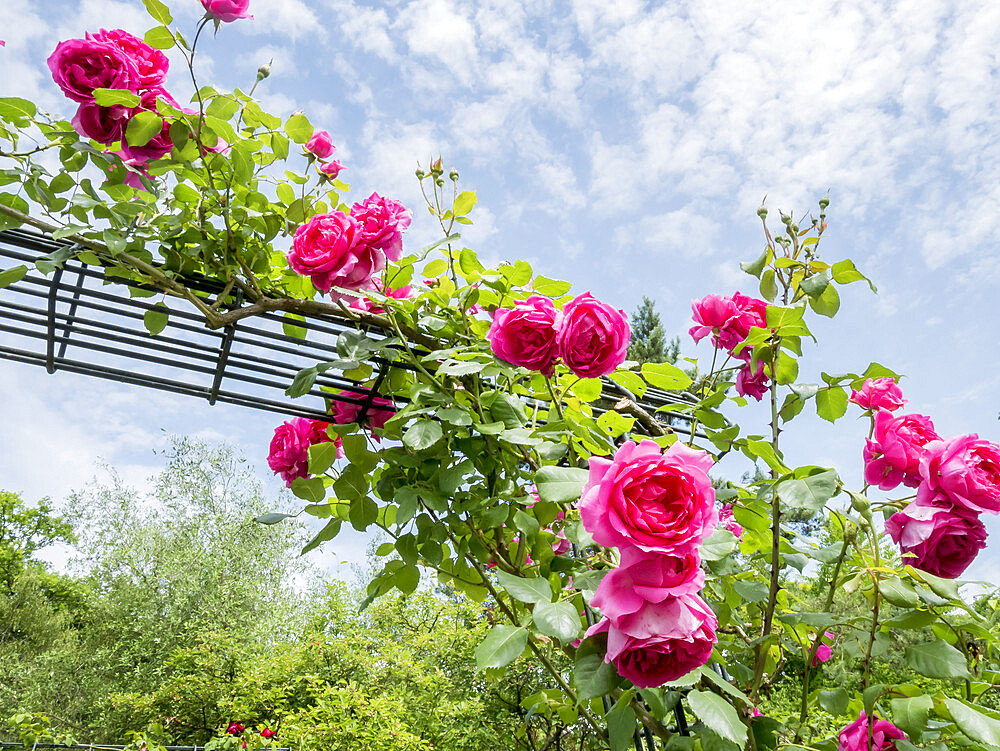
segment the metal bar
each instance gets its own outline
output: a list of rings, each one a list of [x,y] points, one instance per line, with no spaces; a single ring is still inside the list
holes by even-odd
[[[375,382],[371,388],[357,416],[357,421],[359,425],[363,425],[369,410],[380,387],[387,373],[388,367],[388,363],[384,363],[380,368],[379,374]]]
[[[48,334],[46,342],[46,369],[49,374],[53,374],[56,370],[54,361],[55,353],[55,330],[56,296],[58,289],[59,282],[63,272],[63,266],[60,264],[56,269],[54,274],[49,283],[48,308]]]
[[[210,406],[215,404],[218,393],[224,374],[236,328],[236,323],[226,327],[222,342],[220,349],[218,361],[208,401]],[[242,302],[242,291],[237,292],[237,308]]]
[[[74,290],[68,313],[65,320],[64,334],[68,340],[75,316],[80,297],[81,292],[83,288],[85,279],[85,274],[83,273],[84,265],[80,264],[77,274],[77,281]],[[60,344],[58,353],[58,357],[62,358],[65,354],[69,342],[67,341]]]

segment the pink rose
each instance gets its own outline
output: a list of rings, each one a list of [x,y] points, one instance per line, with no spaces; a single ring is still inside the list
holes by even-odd
[[[398,261],[402,252],[402,232],[408,228],[411,222],[411,211],[400,203],[374,193],[362,202],[356,203],[351,207],[351,215],[359,224],[362,238],[365,243],[384,252],[390,261]]]
[[[729,531],[737,537],[741,539],[745,529],[736,521],[733,512],[732,504],[725,503],[719,513],[719,524]]]
[[[59,43],[47,61],[54,80],[68,98],[80,103],[92,102],[94,90],[100,88],[124,89],[135,93],[139,91],[142,77],[134,61],[115,44],[99,41],[88,34],[85,39],[71,39]]]
[[[132,114],[131,109],[121,106],[102,107],[92,101],[87,103],[80,104],[76,113],[72,120],[72,126],[77,133],[105,145],[109,145],[117,141],[122,141],[127,123]]]
[[[313,136],[306,142],[305,149],[320,159],[325,159],[331,156],[336,150],[328,131],[314,131]]]
[[[260,733],[261,736],[266,739],[270,739],[277,734],[277,731],[273,730],[266,726]]]
[[[860,391],[852,389],[849,401],[856,403],[864,409],[875,412],[882,408],[891,412],[902,407],[908,401],[902,398],[902,393],[894,379],[887,377],[878,379],[868,379],[864,382]]]
[[[817,648],[812,661],[812,667],[816,667],[818,664],[828,662],[832,657],[832,646],[822,641]],[[823,633],[825,638],[832,641],[834,638],[834,634],[828,631]]]
[[[733,335],[740,336],[738,343],[745,339],[752,328],[767,328],[766,315],[767,303],[762,300],[746,296],[736,291],[732,298],[738,312],[735,320],[731,321],[729,327]]]
[[[924,415],[912,414],[893,417],[890,411],[882,409],[875,414],[873,439],[868,439],[864,450],[865,480],[869,485],[877,486],[883,490],[890,490],[902,483],[909,487],[917,487],[920,481],[919,472],[920,460],[924,452],[924,447],[931,441],[940,440],[930,419]]]
[[[557,338],[561,316],[550,299],[532,294],[527,300],[518,303],[511,309],[499,309],[495,311],[492,324],[487,334],[492,349],[496,357],[506,362],[551,376],[557,356]]]
[[[838,751],[896,751],[895,740],[906,739],[905,734],[890,722],[880,719],[875,714],[871,735],[873,745],[869,745],[869,722],[863,709],[858,719],[843,729],[839,736]]]
[[[954,507],[947,496],[940,494],[932,497],[925,496],[909,504],[901,511],[894,514],[886,520],[885,530],[902,551],[904,562],[942,578],[954,579],[961,575],[984,547],[987,535],[984,525],[977,517]]]
[[[755,372],[751,370],[749,363],[740,368],[735,383],[735,388],[738,394],[751,397],[758,401],[762,399],[764,395],[768,393],[770,381],[765,371],[765,367],[763,362],[758,362],[758,366]]]
[[[343,165],[337,160],[333,160],[319,165],[319,171],[331,180],[335,180],[343,169]]]
[[[288,255],[289,266],[299,273],[310,276],[315,287],[324,292],[329,292],[334,286],[355,290],[371,287],[373,275],[385,268],[385,254],[362,242],[361,229],[354,218],[340,211],[318,214],[296,230],[292,249]],[[331,297],[340,298],[336,293],[331,293]]]
[[[226,733],[232,736],[238,736],[244,732],[244,726],[238,722],[234,721],[229,724]]]
[[[310,446],[332,440],[327,431],[328,424],[320,421],[298,417],[277,427],[271,441],[267,463],[275,474],[280,474],[289,487],[295,479],[309,476],[308,465],[308,450]],[[335,440],[338,457],[343,457],[341,438],[337,436]]]
[[[692,301],[693,319],[697,325],[690,329],[689,333],[696,343],[709,334],[714,334],[713,341],[716,347],[723,346],[719,338],[722,331],[729,326],[729,322],[737,316],[738,312],[735,302],[729,296],[710,294],[701,299]]]
[[[626,358],[631,336],[630,329],[624,312],[601,302],[587,292],[578,296],[564,306],[557,339],[559,354],[566,365],[574,374],[582,378],[594,378],[612,373]]]
[[[169,154],[172,147],[172,142],[169,135],[170,121],[164,120],[159,133],[153,136],[148,143],[141,146],[133,146],[128,144],[127,140],[122,140],[122,150],[127,158],[143,164],[159,159]],[[171,105],[179,109],[179,105],[168,92],[161,87],[157,86],[142,92],[140,106],[131,112],[131,117],[144,110],[156,113],[156,103],[158,98],[162,99]]]
[[[92,39],[110,44],[116,47],[128,56],[135,64],[139,75],[139,88],[147,88],[162,85],[166,78],[169,68],[169,61],[163,52],[150,46],[141,39],[121,29],[107,30],[101,29],[98,33],[90,35]]]
[[[374,288],[379,292],[387,297],[395,299],[407,299],[414,296],[412,288],[408,285],[397,289],[389,288],[383,289],[384,284],[381,278],[376,277],[372,280]],[[376,305],[368,297],[361,297],[353,300],[350,305],[351,308],[367,311],[376,314],[380,314],[384,313],[384,309]]]
[[[366,423],[373,428],[383,428],[387,421],[393,417],[396,412],[394,403],[388,399],[376,396],[372,401],[366,414]],[[347,424],[356,422],[361,412],[362,404],[356,404],[335,400],[332,407],[333,421],[338,424]],[[368,394],[343,390],[338,396],[363,402],[368,399]]]
[[[599,545],[626,547],[634,545],[647,552],[657,552],[683,556],[696,550],[704,538],[712,532],[718,521],[714,490],[707,474],[714,460],[703,450],[691,448],[680,442],[675,443],[663,454],[655,441],[643,440],[639,445],[627,440],[611,460],[595,456],[590,458],[589,478],[583,488],[580,513],[584,525]]]
[[[622,617],[636,613],[649,603],[660,603],[671,597],[695,593],[704,586],[705,574],[701,567],[697,551],[691,551],[680,556],[660,553],[647,553],[635,547],[630,546],[622,549],[619,566],[605,574],[590,604],[597,608],[614,623],[618,623]]]
[[[208,15],[222,22],[231,22],[239,19],[248,18],[252,19],[254,17],[248,14],[249,0],[200,0]]]
[[[137,190],[146,190],[146,186],[142,183],[142,176],[152,181],[152,177],[145,167],[145,161],[132,159],[127,156],[124,151],[119,150],[112,153],[122,159],[122,163],[126,168],[121,184],[131,187]],[[109,179],[114,170],[113,166],[109,165],[106,169],[109,175]]]
[[[973,513],[984,512],[994,514],[1000,513],[1000,445],[979,438],[977,434],[968,434],[941,441],[933,441],[926,444],[920,461],[919,472],[924,481],[918,490],[918,501],[923,493],[940,491],[946,495],[952,503]]]
[[[614,663],[619,674],[641,688],[655,687],[676,679],[705,664],[711,655],[716,638],[717,619],[710,607],[697,595],[687,594],[679,597],[670,597],[659,603],[647,603],[635,613],[623,616],[616,622],[606,618],[586,631],[588,636],[600,633],[609,634],[605,661]]]

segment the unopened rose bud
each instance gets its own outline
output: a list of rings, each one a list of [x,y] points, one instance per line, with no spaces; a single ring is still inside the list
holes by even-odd
[[[799,226],[796,224],[792,223],[790,226],[791,231],[796,234],[798,234],[799,230]]]
[[[415,170],[415,174],[419,181],[420,180],[424,179],[426,176],[426,172],[420,168],[419,167]]]
[[[439,157],[431,163],[430,168],[431,173],[437,176],[443,174],[442,159],[439,155]]]
[[[453,182],[457,182],[459,179],[459,173],[453,166],[449,173],[449,177]]]
[[[758,209],[757,214],[762,219],[766,218],[766,217],[768,213],[767,209],[763,206],[762,206]]]
[[[273,59],[266,64],[262,64],[258,69],[257,74],[257,81],[261,81],[269,77],[271,70],[271,64],[273,63]]]
[[[828,196],[824,196],[819,202],[819,207],[824,210],[829,206],[830,201]]]

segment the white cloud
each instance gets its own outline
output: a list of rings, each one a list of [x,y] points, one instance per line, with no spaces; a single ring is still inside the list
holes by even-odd
[[[411,53],[423,57],[437,59],[461,84],[468,85],[472,83],[478,56],[475,28],[469,18],[458,10],[458,6],[447,0],[417,0],[407,5],[400,13],[396,25],[404,31],[406,42]]]

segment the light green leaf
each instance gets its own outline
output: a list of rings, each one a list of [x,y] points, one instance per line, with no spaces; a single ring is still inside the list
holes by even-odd
[[[708,561],[713,561],[720,560],[732,554],[735,550],[739,541],[733,533],[721,527],[717,527],[708,538],[703,541],[700,550],[700,555],[703,560]]]
[[[560,601],[555,603],[543,602],[536,605],[532,613],[535,624],[541,633],[556,639],[564,643],[569,643],[580,636],[581,628],[580,614],[572,603],[567,601]]]
[[[5,288],[19,281],[25,277],[28,270],[26,266],[20,265],[4,271],[0,271],[0,289]]]
[[[975,741],[993,749],[1000,748],[1000,721],[965,702],[955,699],[944,697],[943,702],[951,717],[962,732]]]
[[[129,120],[125,135],[128,144],[133,147],[140,147],[144,146],[163,129],[163,119],[156,113],[144,110],[137,113]]]
[[[324,473],[331,467],[338,457],[337,447],[335,441],[324,441],[308,447],[308,469],[310,474],[317,475]]]
[[[836,289],[833,285],[827,285],[819,296],[809,298],[810,307],[817,313],[824,316],[832,318],[839,311],[840,303],[840,296]]]
[[[584,402],[591,402],[600,397],[604,386],[599,378],[583,378],[576,381],[571,388],[572,393]]]
[[[475,191],[464,191],[459,194],[455,200],[452,213],[456,216],[463,216],[469,213],[477,202],[477,196]]]
[[[300,315],[292,313],[285,313],[282,323],[282,329],[284,334],[290,337],[302,340],[306,339],[307,333],[307,328],[300,326],[294,324],[297,322],[302,322],[306,319]]]
[[[907,646],[905,652],[906,662],[911,668],[928,677],[939,678],[971,678],[965,656],[957,649],[941,639],[930,642]]]
[[[845,414],[848,402],[848,396],[845,390],[840,387],[831,387],[817,392],[816,399],[817,414],[822,418],[832,423]]]
[[[652,385],[665,390],[674,391],[682,390],[691,385],[692,380],[683,370],[669,363],[644,363],[641,367],[642,376]]]
[[[143,4],[151,17],[162,25],[168,25],[173,21],[172,17],[167,6],[159,0],[143,0]]]
[[[779,482],[775,487],[775,491],[782,503],[789,507],[801,509],[815,513],[821,510],[829,499],[836,493],[837,473],[833,470],[828,470],[800,479],[790,479]]]
[[[559,297],[567,293],[572,287],[572,283],[559,280],[550,279],[544,276],[538,275],[533,282],[533,287],[534,291],[541,295],[553,298]]]
[[[119,105],[132,108],[139,106],[141,100],[138,95],[130,91],[122,89],[116,89],[98,88],[93,91],[96,104],[103,107],[110,107],[115,105]]]
[[[911,584],[896,577],[883,579],[879,581],[879,589],[883,597],[889,602],[897,607],[910,608],[917,608],[921,602],[919,596],[914,588]]]
[[[555,503],[564,503],[580,499],[583,485],[589,476],[587,470],[569,467],[545,466],[538,470],[535,475],[535,483],[538,494],[542,500]]]
[[[632,371],[625,369],[619,369],[610,375],[611,380],[633,393],[636,397],[641,399],[645,393],[647,386],[645,381],[637,374]]]
[[[688,693],[687,698],[692,711],[703,723],[721,737],[734,743],[742,748],[746,742],[747,728],[740,720],[733,706],[719,695],[707,691],[693,690]]]
[[[20,127],[24,127],[28,125],[29,120],[37,115],[37,107],[30,101],[25,99],[14,97],[8,97],[6,98],[0,98],[0,119],[10,122]]]
[[[314,503],[318,503],[324,499],[326,495],[326,488],[321,478],[310,478],[302,477],[294,479],[291,486],[292,493],[302,499]]]
[[[147,31],[144,37],[144,41],[153,48],[160,49],[169,49],[174,46],[175,41],[172,33],[166,26],[157,26]]]
[[[475,650],[476,661],[478,669],[503,667],[514,661],[524,650],[527,644],[528,631],[522,627],[507,625],[496,625],[488,633],[483,641]]]
[[[553,594],[549,583],[546,579],[537,577],[531,578],[521,577],[497,569],[496,575],[503,589],[512,597],[520,602],[536,604],[550,602]]]
[[[890,704],[894,724],[904,730],[910,738],[919,739],[922,733],[927,727],[928,716],[933,706],[933,701],[931,697],[926,695],[914,696],[916,697],[892,698]]]
[[[305,144],[312,136],[314,131],[313,127],[305,115],[299,113],[291,116],[288,120],[284,128],[285,132],[292,141],[299,144]]]
[[[403,444],[414,451],[420,451],[429,448],[435,444],[441,439],[443,434],[441,426],[438,422],[430,420],[419,420],[408,429],[403,436]]]
[[[765,249],[763,253],[758,258],[751,262],[741,262],[740,266],[742,270],[751,275],[759,278],[764,268],[767,264],[769,259],[769,249]]]

